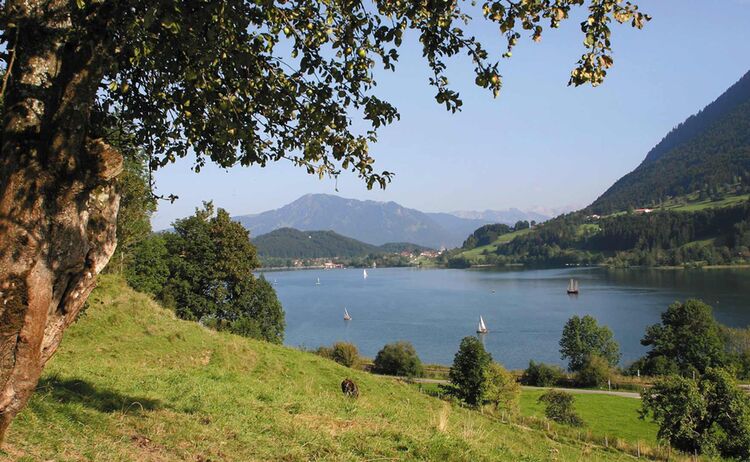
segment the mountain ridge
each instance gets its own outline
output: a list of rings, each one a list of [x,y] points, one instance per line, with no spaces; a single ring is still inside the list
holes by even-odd
[[[590,212],[604,214],[629,208],[641,208],[655,205],[671,197],[702,191],[706,194],[737,184],[745,188],[750,181],[750,71],[715,100],[670,131],[646,156],[639,166],[618,180],[592,203],[586,210]]]
[[[425,212],[403,206],[393,201],[383,202],[353,199],[327,194],[306,194],[292,202],[276,209],[254,214],[241,215],[233,217],[251,232],[251,237],[262,235],[281,228],[292,228],[300,230],[331,230],[343,236],[377,246],[394,242],[408,242],[431,248],[452,247],[459,246],[468,234],[478,227],[496,222],[487,218],[464,218],[442,212]]]

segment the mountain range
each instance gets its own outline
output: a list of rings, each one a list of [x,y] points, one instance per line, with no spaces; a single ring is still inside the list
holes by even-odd
[[[395,242],[408,242],[431,248],[460,246],[466,236],[482,225],[499,222],[512,224],[519,220],[543,221],[549,217],[536,213],[526,213],[517,209],[501,211],[442,213],[428,213],[405,207],[395,202],[364,201],[325,194],[307,194],[281,208],[251,215],[233,217],[249,230],[252,239],[281,228],[294,228],[298,230],[328,230],[375,246]]]

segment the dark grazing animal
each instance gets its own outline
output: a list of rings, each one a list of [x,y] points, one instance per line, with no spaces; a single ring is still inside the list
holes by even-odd
[[[341,386],[342,391],[346,396],[356,398],[359,396],[359,391],[357,386],[355,382],[348,378],[342,381]]]

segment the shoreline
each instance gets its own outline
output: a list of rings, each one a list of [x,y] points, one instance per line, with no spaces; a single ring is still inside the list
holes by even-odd
[[[473,265],[466,268],[450,268],[446,266],[436,265],[380,266],[377,268],[418,268],[441,269],[487,270],[496,269],[500,270],[507,269],[556,269],[589,268],[619,269],[623,270],[636,269],[667,270],[706,270],[729,269],[750,269],[750,264],[714,265],[692,266],[633,266],[621,267],[601,264],[593,265],[584,265],[566,266],[552,265],[548,266],[542,265],[527,265],[520,263],[516,263],[500,266],[486,264],[480,265]],[[342,268],[327,268],[321,264],[316,266],[294,267],[260,267],[253,271],[260,272],[291,271],[312,270],[329,270],[352,269],[369,269],[370,267],[351,266]]]

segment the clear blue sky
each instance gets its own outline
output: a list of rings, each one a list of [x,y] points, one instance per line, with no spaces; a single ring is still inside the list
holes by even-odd
[[[428,72],[414,41],[405,42],[396,74],[380,72],[378,94],[396,104],[402,120],[381,131],[379,142],[371,147],[378,169],[396,172],[395,179],[386,190],[368,190],[353,173],[343,174],[338,181],[338,194],[347,197],[396,202],[426,211],[439,211],[547,207],[583,207],[592,201],[617,179],[637,166],[649,150],[673,127],[717,97],[750,69],[750,0],[640,0],[641,9],[654,17],[641,32],[619,25],[613,32],[615,64],[603,86],[574,88],[566,86],[570,70],[584,50],[577,20],[567,21],[560,30],[547,30],[540,44],[524,39],[501,69],[505,87],[497,100],[474,85],[469,62],[457,60],[451,70],[451,81],[464,99],[463,112],[451,115],[433,101],[434,90],[427,85]],[[156,229],[166,228],[174,219],[191,214],[201,201],[210,199],[234,215],[254,213],[282,206],[306,193],[336,193],[334,180],[319,180],[284,162],[264,168],[204,169],[198,175],[189,170],[191,162],[187,159],[157,172],[157,192],[181,196],[174,204],[162,203],[153,221]],[[502,45],[492,28],[478,23],[472,32],[483,38],[487,47],[497,52]]]

